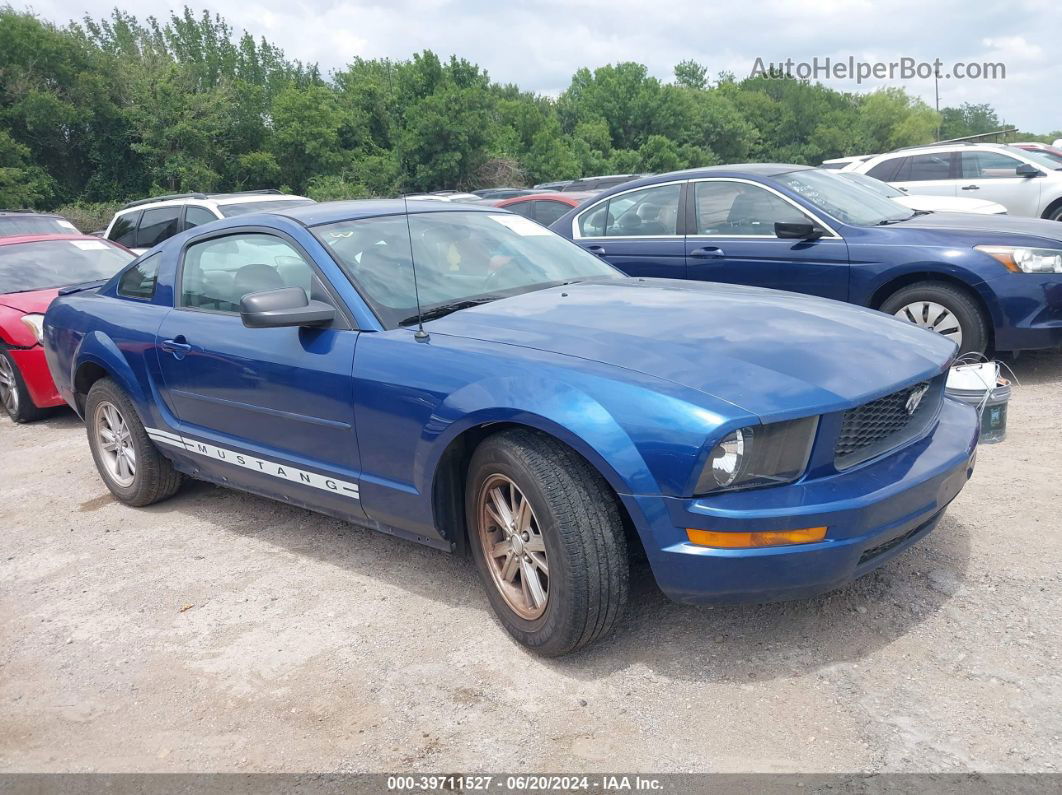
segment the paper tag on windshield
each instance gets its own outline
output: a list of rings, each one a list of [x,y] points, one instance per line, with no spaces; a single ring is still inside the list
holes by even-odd
[[[109,247],[101,241],[71,241],[73,245],[82,250],[105,250]]]
[[[78,231],[76,227],[70,222],[63,219],[57,219],[57,223],[61,226],[72,230],[76,232]]]
[[[513,231],[523,236],[533,236],[548,235],[552,234],[548,229],[526,218],[516,215],[490,215],[489,217],[499,223],[509,228]]]

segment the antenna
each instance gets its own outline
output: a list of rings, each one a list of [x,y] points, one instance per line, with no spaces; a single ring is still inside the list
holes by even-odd
[[[419,294],[419,288],[413,250],[413,243],[409,218],[408,205],[408,199],[403,195],[404,211],[404,216],[407,228],[407,232],[410,248],[410,254],[413,277],[415,297],[417,308],[418,329],[414,335],[414,339],[419,342],[426,342],[430,339],[430,335],[423,329],[423,314]]]

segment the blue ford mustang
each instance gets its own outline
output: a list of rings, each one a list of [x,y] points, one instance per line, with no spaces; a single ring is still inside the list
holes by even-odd
[[[550,227],[631,275],[736,283],[807,293],[879,309],[947,336],[964,351],[1045,349],[1062,345],[1062,223],[1037,219],[914,211],[828,170],[779,163],[719,166],[660,175],[624,184],[594,198],[555,221]]]
[[[642,548],[662,590],[688,602],[787,599],[834,588],[876,567],[930,532],[971,474],[978,427],[974,411],[943,396],[943,379],[956,349],[953,342],[876,312],[808,296],[739,286],[631,278],[529,220],[493,209],[429,202],[378,201],[323,204],[219,221],[170,238],[105,284],[70,289],[53,303],[43,324],[48,360],[60,392],[86,420],[91,451],[106,486],[122,501],[140,507],[174,495],[184,475],[255,492],[447,550],[470,550],[501,622],[519,641],[543,654],[563,654],[595,640],[617,623],[628,594],[628,554]]]

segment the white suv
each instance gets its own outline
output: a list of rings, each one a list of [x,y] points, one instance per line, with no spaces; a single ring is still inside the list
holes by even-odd
[[[275,190],[260,190],[237,193],[221,194],[187,193],[162,196],[130,202],[117,212],[104,233],[104,237],[121,244],[139,254],[182,231],[223,218],[314,203],[310,198],[285,194]]]
[[[974,198],[996,202],[1004,206],[1010,215],[1062,220],[1062,165],[1041,154],[1001,144],[963,144],[959,143],[914,147],[880,155],[844,169],[866,174],[888,183],[909,195],[921,195]]]

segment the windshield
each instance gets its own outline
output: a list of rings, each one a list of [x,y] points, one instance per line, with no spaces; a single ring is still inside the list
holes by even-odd
[[[1005,147],[1016,154],[1034,162],[1042,167],[1051,170],[1062,170],[1062,162],[1043,151],[1037,150],[1029,150],[1009,146]]]
[[[779,175],[773,178],[783,186],[796,193],[822,211],[845,223],[866,226],[901,221],[913,217],[914,212],[864,186],[845,178],[842,173],[819,169],[806,169]]]
[[[272,199],[266,200],[219,205],[218,209],[224,217],[231,217],[260,212],[267,212],[273,210],[290,208],[314,204],[312,199]]]
[[[13,214],[9,215],[0,215],[0,237],[32,235],[79,234],[75,226],[63,218],[55,216],[28,214]]]
[[[839,172],[839,176],[851,181],[880,195],[889,198],[901,198],[906,195],[887,183],[864,174],[853,172]]]
[[[626,278],[607,263],[532,221],[511,213],[453,212],[414,213],[338,222],[313,228],[316,237],[330,249],[339,264],[389,329],[416,321],[417,305],[410,254],[411,238],[421,307],[425,314],[437,316],[455,304],[481,302],[576,280]]]
[[[86,282],[108,279],[135,257],[130,251],[101,240],[48,240],[0,246],[0,294],[54,288]]]

